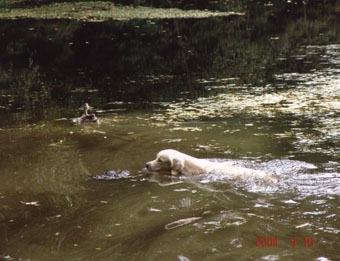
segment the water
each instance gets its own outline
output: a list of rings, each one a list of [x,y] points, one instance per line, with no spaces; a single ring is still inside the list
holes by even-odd
[[[340,184],[339,139],[339,95],[340,45],[337,9],[315,10],[308,6],[307,18],[297,11],[288,19],[270,21],[263,26],[263,17],[248,13],[245,17],[172,20],[135,20],[120,22],[87,23],[61,20],[44,21],[34,20],[1,21],[0,107],[0,257],[5,260],[293,260],[303,256],[305,260],[338,260]],[[185,177],[149,176],[141,172],[145,162],[154,159],[157,152],[166,148],[172,148],[196,156],[276,173],[278,184],[262,180],[232,180],[226,176],[217,175]],[[75,119],[81,115],[81,105],[86,101],[95,108],[100,124],[79,125]],[[108,170],[128,169],[131,177],[108,181],[91,180],[88,176]],[[276,245],[264,246],[265,237]],[[282,10],[273,9],[274,18]]]

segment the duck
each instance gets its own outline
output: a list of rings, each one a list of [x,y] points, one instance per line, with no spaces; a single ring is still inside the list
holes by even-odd
[[[89,104],[87,103],[85,103],[83,109],[84,107],[84,111],[82,115],[79,119],[79,122],[82,123],[97,122],[98,120],[98,119],[95,115],[94,113],[89,113],[89,111],[91,108]]]

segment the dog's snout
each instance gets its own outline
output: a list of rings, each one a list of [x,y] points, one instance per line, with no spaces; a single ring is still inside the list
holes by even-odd
[[[150,165],[149,163],[146,163],[145,166],[147,169],[151,166]]]

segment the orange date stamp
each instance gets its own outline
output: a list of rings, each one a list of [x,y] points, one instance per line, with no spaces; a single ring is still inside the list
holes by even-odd
[[[255,246],[258,247],[275,247],[279,246],[279,238],[277,237],[257,237],[256,239]],[[308,248],[310,248],[314,247],[314,238],[312,237],[303,237],[303,241],[301,242],[301,239],[299,243],[298,237],[297,239],[296,237],[291,237],[290,242],[291,247],[294,248],[299,246],[302,242],[303,244],[301,245]]]

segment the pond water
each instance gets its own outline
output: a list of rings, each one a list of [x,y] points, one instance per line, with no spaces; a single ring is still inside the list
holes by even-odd
[[[295,260],[339,260],[340,208],[340,77],[340,47],[339,6],[320,7],[297,11],[281,20],[287,9],[255,9],[256,5],[248,7],[246,15],[221,18],[112,21],[97,23],[89,23],[70,20],[0,20],[0,36],[0,257],[5,260]],[[157,152],[166,148],[176,149],[197,157],[206,158],[275,173],[278,183],[261,180],[232,180],[225,176],[209,174],[197,177],[146,176],[141,171],[147,161],[154,159]],[[101,123],[77,124],[83,102],[90,102]],[[89,175],[120,169],[128,169],[131,176],[111,181],[91,180]]]

